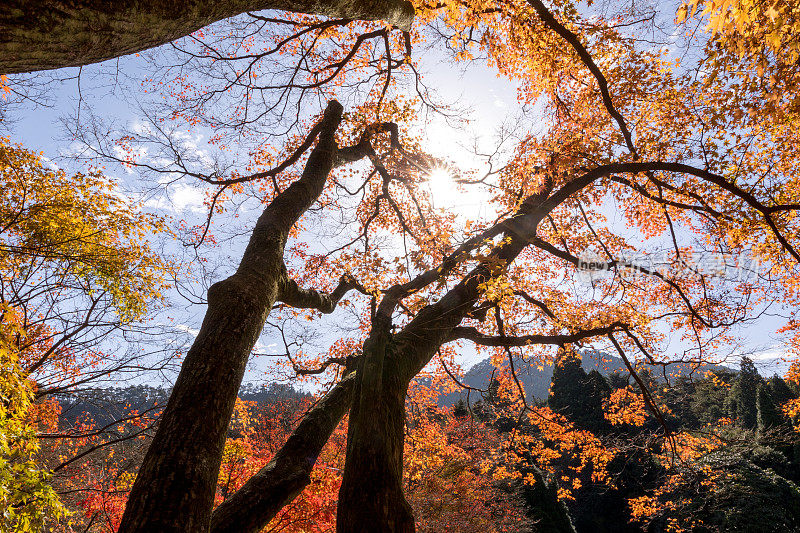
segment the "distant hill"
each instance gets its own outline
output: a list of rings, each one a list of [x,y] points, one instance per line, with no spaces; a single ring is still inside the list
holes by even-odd
[[[529,399],[546,399],[548,395],[553,372],[553,364],[547,364],[541,370],[520,360],[515,362],[516,373]],[[593,350],[585,350],[580,352],[582,356],[582,366],[586,372],[597,370],[602,374],[606,376],[616,372],[628,373],[622,358]],[[471,367],[461,381],[465,385],[485,390],[490,381],[492,373],[495,368],[488,358]],[[692,371],[688,365],[678,364],[671,364],[666,367],[666,374],[672,379],[682,375],[687,375]],[[439,397],[439,405],[451,405],[462,398],[466,400],[466,392],[456,391]],[[703,365],[693,373],[701,377],[709,370],[731,370],[717,365]],[[653,369],[655,375],[663,380],[661,366]],[[474,392],[470,396],[470,401],[474,402],[480,399],[480,395]]]
[[[62,410],[60,417],[62,423],[70,425],[89,419],[94,421],[95,425],[101,427],[129,415],[134,411],[141,413],[154,408],[160,409],[166,405],[171,389],[141,385],[134,386],[85,389],[78,393],[59,395],[58,400]],[[244,400],[268,404],[284,400],[298,400],[310,395],[305,392],[300,392],[288,385],[272,383],[268,385],[258,385],[246,384],[240,389],[239,396]]]
[[[61,394],[57,397],[62,410],[59,417],[62,423],[70,425],[80,422],[88,422],[93,421],[96,427],[102,427],[135,412],[142,413],[165,405],[170,391],[163,388],[144,385],[134,386],[85,389],[75,393]]]

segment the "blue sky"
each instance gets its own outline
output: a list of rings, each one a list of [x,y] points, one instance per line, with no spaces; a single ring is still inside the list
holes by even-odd
[[[57,72],[70,80],[48,88],[49,106],[24,105],[14,110],[12,116],[15,120],[8,129],[12,140],[23,143],[29,148],[42,151],[58,165],[70,170],[77,170],[82,166],[69,159],[76,146],[61,123],[80,112],[85,115],[89,113],[114,124],[134,127],[142,121],[141,115],[131,102],[152,97],[141,92],[139,82],[146,71],[145,60],[139,57],[127,57],[116,61]],[[475,65],[466,70],[448,63],[446,59],[428,53],[423,64],[427,82],[438,90],[443,99],[472,110],[470,124],[454,125],[435,117],[422,128],[425,135],[425,147],[430,153],[450,160],[463,167],[476,165],[469,149],[476,135],[483,149],[491,149],[495,131],[505,121],[519,120],[521,109],[517,103],[515,86],[486,67]],[[202,204],[204,188],[192,182],[184,181],[149,195],[147,206],[176,218],[199,221],[205,214]],[[471,216],[491,216],[491,211],[482,194],[459,192],[446,172],[432,174],[430,185],[436,199],[441,198],[441,207]],[[768,316],[742,333],[748,341],[741,352],[755,351],[757,359],[765,359],[763,373],[772,373],[776,366],[765,361],[781,355],[780,340],[773,332],[782,324],[780,319]],[[176,331],[192,335],[197,331],[204,311],[203,306],[190,303],[177,293],[170,295],[176,307],[170,311]],[[244,239],[230,239],[230,244],[213,260],[220,265],[215,276],[220,276],[237,264]],[[123,189],[132,191],[139,188],[136,175],[118,167],[109,167],[109,173],[118,178]],[[208,135],[202,129],[189,133],[189,140],[201,151]],[[248,375],[249,380],[259,381],[266,361],[255,362]],[[273,338],[266,334],[257,350],[269,351],[274,345]],[[466,365],[476,360],[474,352],[468,349],[463,359]],[[110,83],[110,73],[116,71],[124,73],[117,83]],[[237,154],[237,147],[231,146],[232,156],[247,159],[247,151]],[[527,122],[535,122],[534,111],[528,110]],[[177,245],[173,252],[184,253]],[[609,210],[608,216],[613,218],[616,214]]]

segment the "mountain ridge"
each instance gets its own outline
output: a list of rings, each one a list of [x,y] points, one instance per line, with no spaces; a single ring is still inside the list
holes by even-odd
[[[550,384],[553,373],[553,363],[545,363],[541,370],[535,366],[520,359],[515,359],[516,373],[529,400],[543,400],[548,397]],[[619,357],[595,350],[580,350],[582,368],[588,373],[595,369],[606,377],[616,372],[628,372],[623,360]],[[691,374],[701,377],[708,371],[724,370],[731,372],[736,372],[724,366],[718,365],[704,364],[693,370],[689,364],[672,363],[663,368],[661,367],[653,368],[655,377],[663,381],[664,372],[672,379]],[[497,368],[486,358],[472,366],[460,380],[463,384],[473,388],[485,390],[489,385],[492,373]],[[467,392],[462,390],[448,393],[440,396],[438,403],[444,406],[451,406],[460,399],[467,400]],[[480,395],[473,390],[469,400],[473,403],[481,399]]]

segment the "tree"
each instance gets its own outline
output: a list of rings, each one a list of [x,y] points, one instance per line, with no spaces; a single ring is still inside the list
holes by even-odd
[[[60,409],[56,397],[79,388],[106,383],[109,375],[118,380],[123,369],[138,366],[141,370],[165,365],[159,354],[141,351],[114,353],[105,348],[123,336],[135,340],[145,328],[140,324],[160,302],[173,266],[155,250],[154,242],[165,229],[163,218],[142,212],[141,207],[118,192],[113,181],[97,171],[71,174],[46,164],[42,156],[0,137],[0,185],[5,193],[0,200],[0,300],[3,310],[3,388],[3,464],[12,470],[4,472],[0,490],[6,499],[4,525],[23,530],[47,520],[49,527],[65,516],[69,495],[88,487],[72,480],[69,467],[82,460],[95,459],[98,441],[110,438],[122,443],[119,425],[109,422],[98,427],[59,428],[56,420]],[[147,420],[147,412],[126,418],[132,424]]]
[[[427,391],[416,388],[410,392],[409,401],[425,408],[414,411],[409,420],[409,437],[406,441],[403,459],[404,489],[414,513],[417,530],[427,532],[449,530],[466,533],[480,529],[492,531],[529,531],[530,524],[526,523],[520,495],[514,486],[493,478],[493,470],[499,466],[492,463],[491,459],[502,447],[502,438],[491,425],[453,416],[430,400],[436,397],[426,396]]]
[[[573,352],[572,356],[567,355],[555,364],[548,403],[550,408],[568,418],[578,426],[587,429],[592,429],[603,420],[602,410],[604,378],[594,369],[589,375],[582,368],[580,355]]]
[[[563,533],[574,533],[575,529],[570,518],[566,505],[558,497],[557,485],[552,479],[549,483],[545,477],[545,473],[534,464],[530,464],[523,472],[527,476],[532,476],[534,479],[533,483],[525,483],[522,489],[529,511],[529,515],[541,530]]]
[[[572,352],[566,352],[561,359],[555,363],[548,402],[548,406],[554,411],[563,415],[581,428],[590,430],[595,432],[606,427],[605,419],[603,415],[603,403],[611,393],[610,387],[604,378],[597,370],[593,370],[587,374],[582,368],[579,354]]]
[[[752,361],[748,357],[744,357],[741,362],[739,375],[730,390],[727,401],[729,416],[738,421],[739,424],[748,429],[755,429],[758,422],[758,410],[757,405],[758,389],[761,385],[763,380],[758,373]]]
[[[773,302],[796,303],[798,189],[794,160],[799,132],[782,118],[790,106],[781,99],[759,112],[769,89],[739,81],[753,73],[747,62],[711,77],[704,63],[718,43],[713,37],[689,36],[679,45],[695,63],[668,57],[641,34],[655,29],[654,19],[615,5],[580,7],[572,3],[528,2],[453,2],[417,5],[416,26],[404,35],[383,25],[287,16],[259,21],[257,44],[248,24],[175,50],[182,61],[161,71],[168,90],[149,127],[116,136],[98,127],[74,132],[97,156],[159,178],[196,180],[208,186],[209,216],[191,244],[202,247],[215,217],[248,192],[264,205],[236,273],[210,287],[206,317],[183,366],[155,437],[132,490],[119,531],[203,531],[229,523],[211,514],[226,438],[244,368],[267,319],[313,320],[342,306],[350,312],[350,335],[320,353],[308,354],[286,339],[286,366],[299,375],[326,375],[334,384],[268,464],[216,511],[246,517],[240,530],[257,531],[306,484],[313,461],[342,416],[349,411],[346,458],[337,508],[338,531],[413,531],[415,520],[406,496],[403,475],[407,389],[420,373],[445,360],[451,344],[471,343],[488,352],[500,372],[497,389],[508,409],[537,428],[522,440],[543,465],[600,479],[612,455],[598,438],[550,410],[528,404],[516,366],[553,360],[553,347],[598,342],[615,351],[637,385],[642,404],[661,426],[667,443],[674,443],[649,379],[637,372],[637,362],[664,368],[675,360],[697,366],[733,342],[728,333],[758,316],[757,306]],[[425,153],[414,135],[415,105],[431,105],[413,58],[426,30],[458,60],[489,60],[490,66],[518,83],[521,100],[545,110],[534,122],[547,126],[544,134],[532,126],[508,137],[514,143],[501,170],[485,175],[465,172],[457,178],[466,186],[490,186],[497,216],[465,222],[436,208],[424,184],[447,164]],[[698,257],[721,250],[761,258],[771,269],[752,277],[727,280]],[[212,127],[219,159],[209,165],[164,124]],[[224,165],[225,137],[282,139],[277,147],[262,140],[245,161]],[[610,275],[576,291],[584,251],[600,250]],[[755,425],[755,387],[742,376],[733,403],[743,424]],[[645,251],[655,252],[656,241],[668,242],[665,263],[635,264],[628,258],[645,236]],[[308,120],[303,111],[271,121],[288,107],[318,111],[319,101],[329,101],[321,119]],[[669,354],[664,341],[673,334],[693,343],[684,353]],[[557,461],[545,462],[544,443],[560,450]],[[610,223],[605,214],[609,206],[628,225]],[[157,160],[142,156],[144,146],[159,148]],[[314,239],[331,245],[320,251],[305,246]],[[348,112],[331,97],[348,96]],[[291,135],[275,134],[288,124]]]
[[[0,30],[6,36],[0,49],[0,73],[10,74],[85,65],[126,55],[171,42],[217,21],[251,11],[274,9],[322,15],[342,19],[380,19],[407,29],[413,17],[413,8],[410,3],[402,0],[355,0],[331,4],[299,0],[202,2],[198,1],[180,2],[168,5],[153,1],[142,1],[119,3],[104,3],[91,0],[83,0],[64,6],[52,0],[7,2],[0,10]]]
[[[356,530],[364,523],[381,524],[382,529],[403,531],[413,528],[413,519],[403,496],[401,478],[404,403],[407,384],[446,341],[461,338],[492,346],[517,347],[533,343],[571,343],[590,336],[612,335],[619,330],[632,333],[633,323],[641,323],[632,306],[622,313],[620,306],[591,310],[604,315],[603,325],[593,327],[575,307],[558,311],[569,314],[573,334],[532,333],[512,336],[499,307],[491,331],[459,326],[484,300],[497,301],[506,296],[507,279],[513,279],[521,292],[528,288],[519,271],[509,267],[533,243],[540,257],[578,263],[570,253],[549,243],[549,237],[564,238],[562,228],[553,232],[538,224],[549,216],[566,221],[566,213],[554,217],[553,212],[565,202],[577,209],[582,203],[568,203],[573,195],[581,196],[597,182],[611,187],[619,197],[632,202],[652,202],[666,212],[660,222],[662,231],[669,231],[670,211],[699,212],[726,220],[731,216],[718,201],[707,211],[711,191],[723,190],[766,219],[765,226],[752,227],[751,236],[767,233],[781,249],[793,254],[793,248],[771,214],[789,208],[767,206],[722,176],[689,164],[660,160],[666,148],[646,131],[639,134],[639,142],[653,154],[654,161],[642,161],[627,126],[608,93],[608,83],[578,37],[540,3],[530,3],[541,26],[531,25],[530,12],[505,6],[504,16],[513,30],[529,36],[544,27],[553,40],[541,42],[548,54],[561,58],[559,38],[569,43],[568,55],[578,57],[574,76],[590,76],[592,89],[571,95],[598,113],[611,115],[612,122],[595,122],[598,131],[619,126],[623,146],[627,147],[633,160],[607,162],[572,177],[568,172],[580,169],[583,150],[595,151],[595,147],[581,145],[565,156],[565,149],[570,133],[568,117],[552,132],[558,143],[538,145],[532,138],[520,149],[517,166],[510,169],[504,177],[510,188],[506,206],[514,214],[505,222],[488,227],[438,260],[430,261],[411,281],[388,283],[372,313],[369,333],[357,362],[354,401],[350,416],[347,459],[339,501],[338,528],[343,531]],[[645,290],[646,280],[636,295],[655,299],[678,297],[687,306],[676,326],[686,323],[711,330],[718,327],[711,317],[720,301],[702,298],[702,307],[697,308],[689,295],[695,290],[671,278],[654,277],[655,286],[665,280],[664,290]],[[456,284],[435,301],[407,314],[402,329],[393,328],[394,316],[400,302],[452,273]],[[556,293],[546,288],[540,299],[532,298],[544,318],[560,323],[547,303],[556,300]],[[493,39],[500,26],[491,26],[484,37],[494,53],[507,52],[506,58],[527,56],[528,48],[518,56]],[[721,226],[717,237],[726,241],[736,235],[736,246],[742,245],[743,226]],[[496,237],[486,252],[474,257],[471,271],[460,267],[472,249]],[[533,170],[543,173],[537,183],[517,189],[509,186]],[[671,172],[690,176],[691,189],[664,181]],[[390,211],[398,213],[394,223],[414,234],[414,230],[389,200]],[[550,63],[530,65],[533,72],[551,80]],[[643,220],[631,209],[631,219],[652,231],[652,219]],[[629,178],[616,178],[622,174],[646,177],[647,187]],[[676,197],[663,198],[664,182]],[[129,512],[141,516],[152,514],[138,508]],[[387,187],[391,180],[376,166]],[[609,31],[609,45],[620,36]],[[687,195],[701,204],[686,204]],[[588,234],[593,226],[588,221],[584,229]],[[651,133],[659,129],[660,124],[652,124]],[[596,138],[586,134],[584,122],[583,138]],[[171,500],[162,493],[159,500]],[[674,132],[674,124],[664,125]],[[764,253],[779,253],[774,248]]]
[[[15,531],[21,532],[36,531],[65,516],[67,511],[49,483],[50,475],[35,460],[38,444],[36,437],[36,429],[27,419],[33,396],[32,384],[27,380],[19,364],[19,352],[14,338],[25,333],[21,330],[19,313],[5,305],[0,311],[0,372],[2,376],[0,383],[0,502],[4,510],[0,518],[0,529],[3,533]]]
[[[330,295],[300,288],[288,278],[283,263],[283,249],[292,226],[323,190],[326,178],[339,156],[334,134],[341,120],[342,106],[336,101],[330,103],[309,141],[319,134],[319,142],[312,152],[302,177],[270,203],[260,218],[236,273],[209,289],[209,308],[201,329],[183,364],[182,369],[131,492],[119,531],[205,531],[209,526],[215,489],[227,428],[249,355],[263,327],[268,312],[277,299],[299,306],[312,307],[329,312],[352,285],[346,278]]]
[[[775,375],[767,381],[767,385],[769,388],[769,392],[776,405],[780,406],[784,404],[788,401],[795,398],[796,396],[789,387],[785,380],[777,375]]]
[[[461,397],[453,407],[453,416],[459,418],[463,418],[469,415],[469,409],[465,401]]]
[[[687,469],[669,478],[665,485],[657,489],[655,498],[643,497],[633,503],[635,516],[650,530],[697,531],[728,531],[732,530],[753,531],[770,528],[787,533],[796,529],[800,518],[797,509],[800,502],[800,493],[796,484],[777,474],[774,470],[757,465],[748,456],[722,449],[697,459],[704,469]],[[701,496],[696,493],[698,485],[705,488]],[[654,499],[660,499],[663,505],[652,505]]]
[[[586,381],[586,372],[582,369],[580,356],[573,351],[565,351],[561,358],[556,362],[551,383],[548,405],[554,411],[574,420],[578,417],[578,412],[583,408],[584,390],[583,386]]]
[[[776,406],[766,385],[762,383],[758,385],[757,394],[757,426],[759,434],[775,428],[785,423],[785,420],[781,413]]]

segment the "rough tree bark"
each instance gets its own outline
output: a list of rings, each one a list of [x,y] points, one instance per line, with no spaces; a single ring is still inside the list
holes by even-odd
[[[414,519],[412,511],[403,494],[402,479],[404,434],[405,398],[408,383],[404,379],[405,372],[397,365],[404,361],[394,354],[395,348],[390,330],[392,312],[386,313],[386,306],[381,307],[374,317],[370,335],[363,347],[363,354],[358,368],[355,395],[349,418],[346,462],[337,510],[337,532],[414,532]]]
[[[324,303],[327,311],[332,310],[331,300],[339,299],[350,287],[344,280],[331,295],[314,298],[314,291],[280,294],[298,289],[296,284],[286,282],[283,254],[289,230],[322,192],[327,177],[336,162],[338,149],[334,137],[342,115],[342,106],[333,100],[328,106],[321,121],[315,129],[319,140],[309,157],[302,176],[271,202],[259,218],[237,271],[230,277],[213,285],[208,291],[208,309],[197,338],[189,351],[130,495],[119,532],[207,532],[227,429],[248,358],[273,304],[282,297],[309,303]]]
[[[85,65],[133,53],[164,44],[193,32],[211,23],[249,11],[271,9],[315,14],[344,19],[383,20],[406,30],[410,27],[414,12],[412,5],[406,0],[43,0],[11,0],[0,3],[0,73],[8,74]]]

